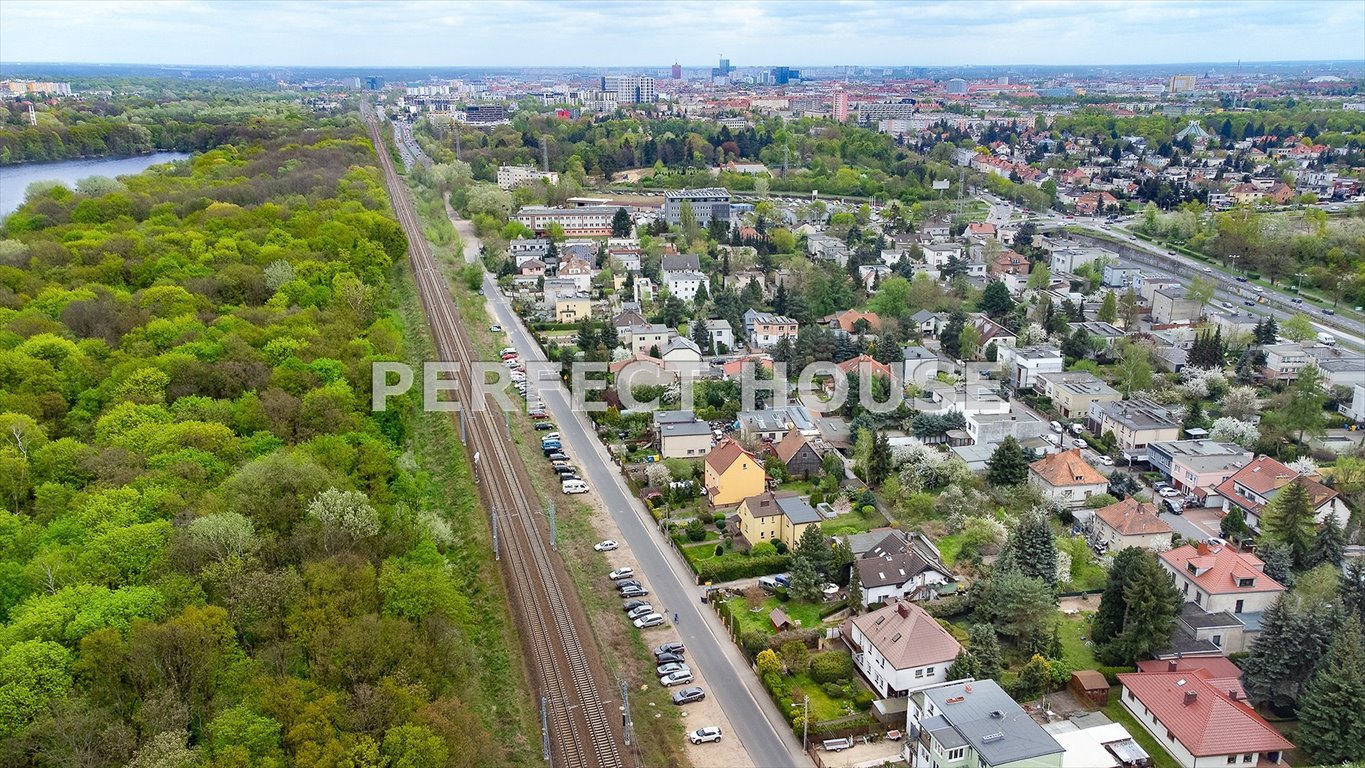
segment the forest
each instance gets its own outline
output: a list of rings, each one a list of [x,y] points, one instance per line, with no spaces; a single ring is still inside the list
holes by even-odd
[[[146,90],[157,95],[122,95],[87,101],[65,101],[52,105],[37,105],[37,125],[30,125],[26,102],[8,101],[0,106],[0,165],[105,156],[131,156],[159,150],[201,151],[227,143],[257,140],[304,128],[309,117],[294,103],[297,99],[260,90],[226,90],[219,86],[204,88],[176,87],[164,84],[157,86],[148,85]]]
[[[510,624],[463,458],[453,449],[435,452],[428,436],[450,426],[399,398],[378,414],[369,407],[371,362],[421,356],[420,314],[406,270],[406,239],[390,211],[372,147],[354,120],[312,124],[288,137],[246,138],[140,175],[68,187],[40,185],[4,224],[0,244],[0,764],[16,766],[483,766],[527,764],[535,755],[520,734],[533,730]]]

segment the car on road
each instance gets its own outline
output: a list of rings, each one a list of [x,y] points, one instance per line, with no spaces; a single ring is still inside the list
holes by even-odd
[[[685,653],[685,645],[681,642],[674,641],[665,643],[655,648],[653,652],[657,656],[663,653],[673,653],[681,655]]]
[[[1170,487],[1166,487],[1158,490],[1158,494],[1164,498],[1175,498],[1180,496],[1182,494],[1177,489]]]
[[[656,669],[657,676],[664,677],[679,672],[690,672],[690,668],[687,664],[680,662],[672,662],[660,665]]]
[[[619,546],[618,542],[616,540],[606,539],[594,545],[594,550],[600,552],[604,552],[616,550]]]
[[[636,598],[648,596],[650,592],[640,587],[632,587],[620,590],[620,596],[624,598]]]
[[[1110,456],[1102,455],[1098,457],[1098,461],[1105,466],[1114,466],[1114,461]]]
[[[1323,309],[1323,314],[1328,315],[1334,315],[1336,314],[1334,310],[1330,308],[1327,308]]]
[[[672,695],[672,700],[675,705],[680,705],[705,700],[705,692],[700,686],[691,686],[680,690]]]
[[[1248,278],[1245,276],[1238,276],[1235,278],[1237,282],[1245,283],[1248,282]]]
[[[655,612],[652,606],[648,604],[645,604],[627,612],[626,615],[628,619],[633,620],[641,618]]]
[[[1213,271],[1214,270],[1210,267],[1205,267],[1201,268],[1204,273],[1210,273],[1210,275]]]
[[[651,613],[636,620],[633,623],[636,628],[642,629],[661,626],[665,623],[664,617],[658,613]],[[680,680],[675,683],[665,683],[665,685],[683,684],[692,681],[692,677],[690,673],[685,673],[686,680]]]
[[[1243,303],[1244,305],[1249,307],[1253,307],[1256,305],[1254,301],[1249,300],[1245,300]]]
[[[611,571],[608,575],[609,580],[616,581],[634,576],[632,567],[622,567]]]
[[[661,654],[656,654],[655,659],[656,664],[662,664],[679,662],[684,662],[685,658],[683,655],[674,653],[665,653]]]
[[[716,726],[707,726],[688,733],[688,738],[691,743],[695,745],[712,742],[719,742],[722,737],[722,732],[720,728]]]

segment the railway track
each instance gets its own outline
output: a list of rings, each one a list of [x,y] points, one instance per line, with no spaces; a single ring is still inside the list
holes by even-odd
[[[500,551],[521,625],[522,639],[545,704],[551,765],[569,768],[617,768],[622,765],[617,739],[601,696],[597,671],[579,634],[589,632],[584,612],[572,596],[566,596],[560,585],[567,578],[562,565],[549,551],[540,527],[541,508],[523,464],[506,438],[505,423],[491,403],[482,408],[465,412],[470,446],[482,457],[476,470],[486,507],[497,510]],[[409,239],[409,257],[440,360],[461,363],[461,378],[456,392],[462,403],[471,403],[472,391],[467,374],[476,358],[444,278],[434,258],[404,184],[397,175],[372,110],[362,106],[362,113],[373,141],[396,214]]]

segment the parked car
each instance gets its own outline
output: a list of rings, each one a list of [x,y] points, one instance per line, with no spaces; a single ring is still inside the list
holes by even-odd
[[[707,726],[688,733],[688,740],[694,745],[712,742],[719,742],[722,737],[722,732],[720,728],[716,726]]]
[[[624,598],[637,598],[649,595],[648,591],[640,587],[632,587],[620,590],[620,596]]]
[[[660,654],[656,654],[655,660],[656,664],[675,663],[679,663],[684,662],[685,659],[683,655],[674,653],[664,653]]]
[[[616,550],[619,546],[617,541],[609,539],[600,542],[594,546],[594,549],[599,552],[603,552]]]
[[[671,697],[674,704],[679,705],[705,700],[705,692],[700,686],[691,686],[680,690]]]
[[[1102,465],[1107,466],[1114,466],[1114,460],[1110,457],[1106,455],[1100,455],[1098,460]]]
[[[656,673],[661,677],[667,676],[679,672],[690,672],[690,668],[684,662],[672,662],[660,665],[656,669]]]
[[[1169,487],[1158,489],[1159,495],[1165,498],[1175,498],[1181,495],[1177,489]]]
[[[553,432],[549,434],[542,437],[542,443],[549,441],[560,441],[560,434],[557,432]]]
[[[662,644],[654,649],[654,653],[656,656],[663,653],[673,653],[681,655],[685,653],[685,648],[682,642],[673,641]]]
[[[633,620],[641,618],[655,612],[650,604],[645,604],[626,613],[628,619]]]
[[[665,622],[664,617],[658,613],[651,613],[643,617],[637,619],[633,622],[635,627],[641,629],[662,626]],[[665,682],[665,685],[683,684],[692,681],[692,677],[690,673],[679,673],[678,677],[685,674],[687,680],[679,680],[673,683]]]
[[[611,571],[608,575],[609,580],[616,581],[623,579],[633,577],[633,568],[629,567],[622,567]]]
[[[569,456],[561,452],[556,451],[556,452],[548,454],[547,458],[551,461],[562,460],[566,461],[569,460]]]
[[[587,493],[590,489],[585,482],[580,479],[568,479],[562,481],[561,486],[562,493],[567,494]]]
[[[650,604],[647,601],[639,599],[627,600],[623,605],[623,611],[629,611],[641,606],[646,606]]]
[[[501,325],[497,324],[492,324],[489,328],[490,332],[496,332],[494,333],[502,332],[503,329]]]
[[[617,590],[624,590],[630,588],[642,588],[643,586],[641,582],[635,579],[623,579],[616,582]]]
[[[550,422],[542,421],[534,425],[534,428],[539,431],[552,430],[556,428],[556,425]]]

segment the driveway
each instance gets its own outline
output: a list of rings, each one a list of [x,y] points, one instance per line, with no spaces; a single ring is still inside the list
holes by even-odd
[[[733,733],[756,768],[812,765],[783,717],[758,681],[741,651],[731,642],[718,616],[700,603],[701,592],[690,569],[673,552],[647,511],[631,494],[584,413],[572,411],[570,395],[558,380],[537,382],[537,388],[567,447],[578,458],[587,480],[620,531],[619,537],[652,585],[651,601],[680,616],[673,629],[687,647],[689,663],[706,675],[708,697],[717,703],[732,726]],[[490,276],[486,274],[484,288],[491,319],[501,324],[524,361],[531,363],[547,360]],[[716,762],[709,762],[707,751],[693,750],[690,755],[697,766],[730,766],[735,762],[727,750],[712,750]],[[479,244],[468,222],[456,221],[456,227],[465,241],[466,258],[471,262],[478,258]]]

